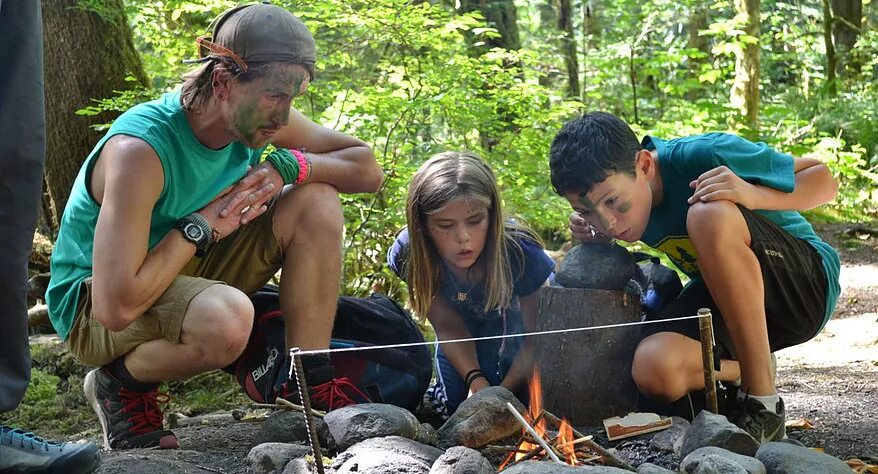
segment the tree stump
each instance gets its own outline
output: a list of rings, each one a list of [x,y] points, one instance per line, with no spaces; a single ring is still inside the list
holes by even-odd
[[[544,408],[560,417],[565,417],[575,426],[600,426],[605,418],[624,415],[636,409],[638,392],[631,376],[632,359],[640,336],[640,325],[535,336],[536,362],[540,367]],[[538,331],[588,327],[641,321],[641,307],[639,298],[621,291],[545,287],[541,290]]]

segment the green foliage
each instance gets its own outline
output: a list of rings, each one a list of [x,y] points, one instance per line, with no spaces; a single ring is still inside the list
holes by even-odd
[[[162,389],[173,396],[169,410],[189,416],[197,415],[222,410],[228,410],[248,406],[251,402],[245,395],[233,376],[218,369],[183,380],[168,383]]]
[[[564,97],[566,71],[553,18],[541,18],[547,8],[539,2],[517,2],[523,49],[518,51],[495,50],[480,54],[472,46],[498,34],[477,12],[465,14],[442,3],[398,0],[305,2],[289,0],[275,2],[293,11],[308,24],[318,43],[317,78],[295,105],[313,120],[361,138],[372,146],[387,178],[379,194],[343,196],[347,223],[344,292],[363,295],[377,288],[404,299],[404,287],[384,266],[385,251],[404,222],[404,205],[408,178],[426,158],[438,151],[468,149],[481,154],[497,172],[507,211],[525,219],[551,242],[565,241],[567,206],[551,190],[546,163],[549,143],[560,124],[584,110],[607,110],[627,119],[638,134],[654,134],[668,138],[709,131],[728,131],[736,110],[729,105],[729,91],[735,75],[734,50],[758,40],[761,45],[761,130],[747,132],[794,156],[814,156],[828,164],[843,185],[834,211],[856,220],[876,211],[875,167],[878,162],[878,34],[870,28],[876,18],[868,16],[856,47],[845,60],[838,96],[830,96],[826,88],[822,2],[763,1],[760,38],[748,37],[729,2],[706,3],[693,1],[601,2],[594,18],[599,26],[586,34],[580,13],[573,14],[583,96]],[[123,109],[177,86],[181,74],[190,68],[180,61],[196,57],[195,38],[210,33],[210,22],[222,11],[238,3],[230,0],[126,0],[126,12],[154,89],[122,92],[79,111],[84,114]],[[696,10],[706,12],[707,24],[699,30],[689,24]],[[706,47],[692,42],[694,37],[706,41]]]
[[[68,8],[95,13],[104,21],[113,26],[118,26],[119,22],[119,9],[117,5],[109,4],[104,0],[77,0],[74,5]]]
[[[65,439],[77,433],[82,434],[83,427],[91,427],[90,432],[100,431],[94,416],[85,399],[81,389],[70,390],[71,385],[81,387],[82,379],[75,374],[64,379],[41,368],[34,368],[31,372],[31,380],[24,397],[17,409],[4,415],[3,423],[36,432],[40,436],[50,439]]]

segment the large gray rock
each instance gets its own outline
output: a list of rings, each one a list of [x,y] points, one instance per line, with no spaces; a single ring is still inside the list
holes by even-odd
[[[281,474],[312,474],[312,469],[308,462],[303,458],[296,458],[287,463],[287,464]]]
[[[684,436],[690,425],[690,421],[675,415],[672,419],[673,423],[671,427],[656,433],[650,440],[650,448],[666,452],[674,452],[674,445],[678,440]]]
[[[284,468],[292,459],[303,457],[311,453],[310,448],[306,446],[286,443],[263,443],[251,449],[247,457],[248,464],[251,472],[257,474],[268,474]]]
[[[343,451],[352,446],[367,439],[391,436],[398,436],[410,439],[416,439],[421,428],[421,424],[411,413],[404,409],[396,406],[387,404],[368,403],[364,404],[353,405],[332,411],[326,414],[323,420],[327,425],[339,451]]]
[[[756,453],[756,458],[764,464],[769,474],[819,473],[826,474],[851,474],[851,469],[843,461],[830,455],[792,444],[783,442],[769,442],[763,444]]]
[[[625,249],[617,244],[581,244],[576,246],[568,252],[561,264],[554,280],[563,287],[572,288],[601,289],[606,290],[623,290],[635,272],[636,263],[634,257]]]
[[[287,410],[280,410],[273,413],[263,422],[254,438],[253,446],[265,443],[292,443],[309,444],[306,421],[303,413],[299,411]],[[319,418],[315,418],[315,426],[321,447],[330,450],[335,450],[335,443],[325,422]]]
[[[585,474],[589,473],[596,474],[630,474],[630,471],[618,468],[606,466],[578,466],[576,467],[548,461],[525,461],[503,470],[503,474]]]
[[[714,446],[726,449],[735,453],[753,457],[759,447],[759,443],[749,434],[727,420],[725,416],[711,413],[704,409],[696,417],[683,437],[679,457],[684,458],[697,449],[708,446]]]
[[[734,453],[722,448],[710,446],[695,450],[684,459],[681,464],[681,471],[692,474],[766,474],[766,469],[762,462],[755,458]]]
[[[427,423],[421,423],[420,427],[416,436],[414,440],[427,445],[434,446],[437,444],[437,433],[435,428],[431,425]]]
[[[654,464],[650,463],[642,463],[637,468],[637,474],[676,474],[676,472]]]
[[[396,436],[381,438],[374,438],[363,441],[353,446],[336,457],[332,467],[334,474],[346,474],[350,473],[365,474],[384,474],[388,473],[411,474],[428,474],[431,467],[443,452],[439,449]]]
[[[511,436],[520,432],[522,428],[514,416],[508,410],[506,406],[507,402],[511,403],[520,413],[526,409],[517,398],[507,389],[497,386],[493,386],[482,390],[465,400],[437,432],[437,445],[444,450],[454,446],[464,446],[475,449],[480,449],[495,441]]]
[[[496,471],[489,461],[477,451],[463,446],[457,446],[448,450],[437,459],[429,471],[430,474],[494,474]]]

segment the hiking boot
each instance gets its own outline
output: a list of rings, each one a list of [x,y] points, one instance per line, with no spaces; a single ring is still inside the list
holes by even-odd
[[[347,378],[334,378],[334,367],[328,366],[310,371],[307,378],[311,408],[317,410],[328,412],[340,408],[360,403],[366,403],[371,401],[368,396],[357,387]],[[280,386],[277,396],[297,404],[301,404],[297,385],[295,380],[289,379]]]
[[[776,407],[776,413],[770,411],[759,401],[745,395],[744,399],[738,399],[733,408],[729,420],[736,425],[751,435],[754,439],[760,443],[771,441],[779,441],[785,437],[785,409],[783,400],[779,398]]]
[[[125,387],[104,368],[91,370],[86,376],[84,382],[85,395],[100,421],[105,449],[119,449],[142,448],[176,449],[180,447],[175,436],[170,430],[164,430],[162,425],[163,415],[158,403],[167,403],[170,399],[167,394],[159,393],[157,388],[146,392],[136,392]]]
[[[28,432],[18,429],[14,429],[5,425],[0,425],[0,472],[45,473],[83,474],[92,472],[100,465],[100,455],[97,446],[93,443],[60,443],[46,440]]]

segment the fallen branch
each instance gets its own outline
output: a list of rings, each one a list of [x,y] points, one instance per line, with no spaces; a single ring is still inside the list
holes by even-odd
[[[278,398],[275,404],[254,403],[252,406],[259,408],[277,409],[290,411],[294,410],[304,412],[304,407],[293,403],[283,398]],[[326,412],[311,409],[312,415],[318,418],[323,418],[326,414]]]
[[[230,412],[218,413],[213,413],[202,415],[189,417],[180,413],[168,413],[167,417],[169,426],[171,428],[184,427],[200,425],[207,425],[219,423],[240,422],[244,417],[245,413],[241,410],[234,410]]]

